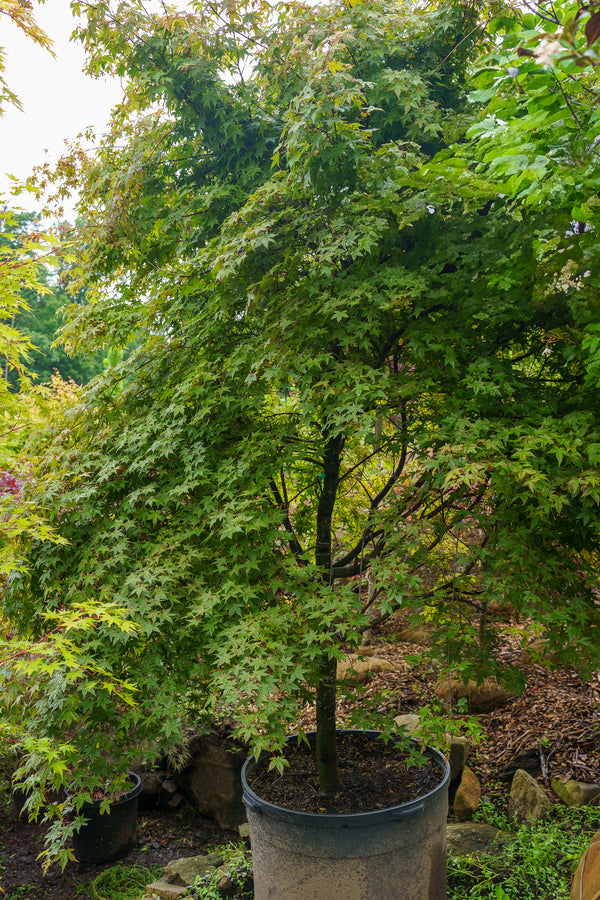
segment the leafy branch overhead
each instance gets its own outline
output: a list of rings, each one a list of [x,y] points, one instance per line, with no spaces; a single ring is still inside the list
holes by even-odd
[[[4,19],[0,18],[0,22],[9,20],[17,27],[32,41],[47,50],[53,55],[52,42],[45,32],[36,23],[31,0],[0,0],[0,17],[7,17]],[[0,47],[0,117],[8,104],[21,108],[21,104],[17,95],[12,91],[4,77],[5,63],[4,47]]]

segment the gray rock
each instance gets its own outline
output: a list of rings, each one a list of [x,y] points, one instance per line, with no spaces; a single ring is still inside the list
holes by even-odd
[[[461,776],[463,770],[467,762],[470,750],[470,743],[468,739],[460,736],[452,735],[446,735],[446,739],[449,744],[449,750],[450,776],[451,782],[457,781]]]
[[[160,880],[147,885],[145,891],[145,898],[159,898],[159,900],[177,900],[186,893],[186,888],[181,886],[176,885]]]
[[[242,797],[241,768],[248,755],[248,750],[240,744],[214,733],[196,736],[190,743],[190,760],[183,771],[174,776],[180,791],[192,805],[198,814],[214,820],[221,828],[237,831],[238,826],[247,821]]]
[[[163,880],[169,884],[183,886],[192,885],[197,877],[206,873],[214,870],[223,864],[223,857],[219,854],[214,853],[207,855],[200,855],[193,857],[181,858],[169,862],[165,868]]]
[[[600,795],[600,786],[596,784],[589,784],[570,779],[565,782],[556,777],[551,779],[551,787],[555,794],[565,803],[569,806],[579,806],[586,805],[597,799]]]
[[[513,779],[510,792],[508,811],[509,817],[515,819],[518,824],[534,821],[544,818],[552,806],[552,803],[540,785],[525,770],[517,770]]]
[[[467,855],[485,852],[493,852],[510,840],[510,836],[495,827],[486,824],[474,823],[465,823],[451,824],[447,825],[447,848],[456,855]]]

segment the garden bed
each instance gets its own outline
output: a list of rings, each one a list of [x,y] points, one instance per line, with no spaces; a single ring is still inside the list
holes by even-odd
[[[484,793],[500,809],[506,809],[510,781],[504,776],[517,754],[530,750],[541,751],[547,767],[546,780],[539,776],[547,788],[552,776],[600,783],[599,714],[600,685],[597,680],[584,683],[572,669],[549,670],[539,665],[526,665],[527,686],[523,696],[509,701],[495,711],[478,717],[488,739],[474,750],[469,763],[482,782]],[[104,867],[70,863],[63,872],[54,867],[44,878],[36,858],[43,848],[44,826],[15,821],[10,812],[6,795],[0,805],[0,885],[6,893],[2,900],[68,900],[89,896],[86,887]],[[149,868],[161,867],[176,857],[197,855],[234,837],[207,820],[193,815],[188,808],[186,815],[164,812],[141,813],[138,828],[138,847],[124,861]],[[430,664],[424,663],[411,668],[405,660],[418,649],[414,645],[387,642],[385,632],[376,643],[377,656],[389,660],[394,670],[371,675],[364,689],[363,704],[377,703],[380,710],[392,715],[413,711],[431,701],[436,674]],[[518,660],[517,638],[508,638],[502,652]],[[339,701],[340,723],[352,707],[342,693]],[[307,710],[299,725],[311,731],[311,711]]]

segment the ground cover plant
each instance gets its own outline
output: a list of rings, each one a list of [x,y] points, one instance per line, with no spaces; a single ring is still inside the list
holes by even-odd
[[[250,850],[245,844],[231,845],[213,848],[213,852],[220,852],[224,859],[224,869],[198,877],[185,896],[189,900],[219,900],[226,892],[236,900],[251,900],[254,896],[252,877],[252,859]],[[226,870],[227,883],[226,887],[221,884]]]
[[[401,606],[425,616],[435,629],[434,644],[464,675],[503,674],[493,630],[485,627],[488,604],[501,599],[538,622],[559,656],[593,666],[598,637],[597,576],[600,427],[596,204],[586,199],[597,177],[595,71],[585,48],[598,40],[587,11],[565,33],[555,67],[539,51],[549,16],[526,18],[509,8],[452,2],[420,8],[385,0],[320,5],[200,4],[150,15],[140,2],[73,4],[88,17],[81,31],[94,72],[117,71],[127,83],[124,103],[92,160],[67,160],[57,175],[78,178],[82,218],[73,285],[87,288],[88,305],[75,307],[63,337],[70,348],[138,345],[132,354],[94,380],[52,435],[39,439],[40,462],[27,499],[45,510],[63,546],[24,536],[3,605],[12,629],[6,636],[4,717],[24,752],[19,772],[40,804],[47,785],[69,781],[75,805],[154,744],[175,747],[186,731],[182,697],[193,693],[205,718],[230,715],[254,749],[281,748],[305,701],[316,702],[320,790],[332,796],[341,789],[335,754],[335,672],[343,641],[357,645],[365,627]],[[474,73],[476,93],[467,97],[469,62],[482,52],[489,56]],[[558,6],[550,23],[557,33],[570,10]]]
[[[120,864],[105,870],[92,881],[89,887],[89,894],[92,900],[137,900],[144,895],[146,886],[162,874],[162,869],[155,868],[151,870],[141,866]]]
[[[598,809],[586,807],[570,808],[556,804],[547,820],[522,825],[518,828],[504,816],[498,814],[491,805],[476,816],[506,830],[511,838],[500,848],[489,853],[461,856],[450,853],[448,863],[448,900],[461,900],[468,897],[480,900],[565,900],[569,897],[574,871],[592,836],[600,826],[600,813]]]

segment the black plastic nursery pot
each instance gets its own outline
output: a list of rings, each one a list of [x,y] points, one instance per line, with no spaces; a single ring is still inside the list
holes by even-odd
[[[101,863],[112,862],[122,858],[136,846],[136,836],[138,801],[142,786],[139,776],[131,771],[126,774],[132,785],[132,789],[111,804],[108,812],[100,813],[100,800],[84,804],[82,811],[87,821],[73,836],[73,849],[77,860],[86,863]]]
[[[378,811],[341,815],[304,813],[271,804],[254,793],[246,780],[258,763],[253,756],[249,758],[242,769],[243,794],[249,823],[254,875],[254,900],[385,900],[446,900],[446,825],[450,768],[447,759],[432,747],[425,752],[440,768],[440,782],[433,790],[417,799]],[[366,732],[375,741],[378,737],[378,732]],[[315,740],[314,733],[307,738]]]

